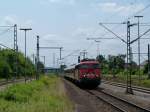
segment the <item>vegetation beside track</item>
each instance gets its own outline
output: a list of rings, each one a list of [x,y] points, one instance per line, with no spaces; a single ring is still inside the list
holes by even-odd
[[[53,76],[47,77],[49,76],[44,76],[46,77],[42,77],[39,81],[33,81],[29,83],[25,84],[17,84],[12,86],[8,88],[4,91],[0,93],[0,112],[72,112],[73,110],[73,106],[72,102],[70,102],[66,94],[62,83],[59,77]]]
[[[13,50],[5,49],[0,49],[0,79],[3,78],[1,79],[6,79],[14,77],[14,76],[20,78],[18,77],[22,77],[25,76],[25,70],[26,72],[26,76],[30,77],[33,77],[35,74],[35,65],[34,65],[29,57],[27,57],[26,62],[26,66],[25,63],[25,57],[23,53],[19,52],[16,54]],[[45,66],[40,62],[39,63],[39,67],[42,68]],[[16,65],[18,69],[17,71],[17,74],[15,74],[16,70]],[[14,64],[17,62],[17,65]]]
[[[97,56],[97,59],[100,63],[101,67],[101,71],[103,75],[103,78],[106,80],[118,82],[122,83],[126,83],[127,72],[126,68],[127,68],[126,60],[125,62],[126,55],[120,54],[115,56],[113,55],[108,55],[108,57],[107,58],[101,55]],[[131,65],[131,71],[132,83],[137,86],[141,86],[150,88],[150,77],[148,75],[148,64],[146,60],[142,63],[146,63],[143,65],[142,66],[140,70],[140,78],[139,75],[139,71],[137,63],[133,61],[131,63],[132,67]]]

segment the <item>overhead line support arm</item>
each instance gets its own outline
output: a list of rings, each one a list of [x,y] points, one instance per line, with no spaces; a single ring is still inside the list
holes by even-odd
[[[100,25],[104,28],[111,33],[116,37],[122,41],[123,42],[127,44],[127,42],[115,33],[104,25],[103,23],[99,23],[99,25]],[[123,22],[123,24],[124,24],[124,23]]]

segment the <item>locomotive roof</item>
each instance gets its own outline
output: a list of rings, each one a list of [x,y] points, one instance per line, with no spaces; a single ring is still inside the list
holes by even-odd
[[[82,62],[78,63],[80,64],[75,65],[75,64],[68,67],[63,70],[70,70],[75,68],[80,65],[85,64],[99,64],[99,62],[97,61],[84,61]]]
[[[80,64],[98,64],[100,62],[96,61],[85,61],[83,62],[78,63]]]

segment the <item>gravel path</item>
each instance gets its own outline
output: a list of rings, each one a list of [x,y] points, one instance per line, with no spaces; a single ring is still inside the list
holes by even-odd
[[[75,112],[118,112],[113,108],[111,108],[113,107],[107,104],[102,101],[101,101],[87,92],[75,86],[75,85],[68,81],[64,80],[63,79],[66,90],[66,92],[68,95],[70,99],[71,100],[72,100],[75,105]]]

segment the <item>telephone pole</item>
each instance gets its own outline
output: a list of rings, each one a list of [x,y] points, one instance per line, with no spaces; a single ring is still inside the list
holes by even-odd
[[[140,39],[138,39],[138,61],[139,69],[138,74],[139,72],[139,84],[141,82],[141,78],[140,67],[141,60],[140,57]],[[143,18],[143,16],[133,16],[138,19],[138,38],[140,37],[140,24],[139,26],[140,22],[140,18]]]

